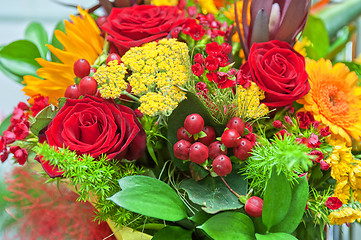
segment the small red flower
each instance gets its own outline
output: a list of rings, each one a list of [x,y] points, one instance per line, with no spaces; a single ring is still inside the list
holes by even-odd
[[[313,155],[318,157],[312,160],[313,161],[319,163],[320,161],[324,159],[323,153],[321,151],[317,150],[312,150],[310,153],[310,155]]]
[[[252,77],[251,74],[248,62],[245,62],[236,73],[236,83],[247,89],[248,88],[251,86]]]
[[[232,46],[230,44],[226,43],[223,43],[221,44],[222,50],[223,53],[228,55],[229,54],[232,52]]]
[[[196,63],[200,63],[198,64],[203,65],[204,61],[202,54],[198,53],[194,56],[194,62]]]
[[[216,71],[218,69],[219,65],[219,60],[216,58],[210,55],[205,58],[205,67],[210,71]]]
[[[322,160],[320,162],[320,166],[321,170],[326,171],[330,168],[330,166],[326,161]]]
[[[335,197],[330,197],[326,200],[325,204],[326,206],[327,207],[332,210],[334,210],[338,209],[343,205],[339,198]]]
[[[310,137],[309,137],[307,141],[308,143],[308,147],[311,148],[318,148],[320,146],[321,142],[319,140],[318,136],[316,134],[312,133]]]
[[[216,42],[212,42],[207,44],[205,49],[207,54],[211,56],[213,56],[217,55],[217,54],[222,52],[222,46],[220,45]]]
[[[31,108],[32,114],[34,118],[41,110],[43,110],[47,105],[48,107],[48,101],[49,97],[39,96],[34,98],[34,103],[32,107]]]
[[[192,64],[191,69],[194,75],[198,76],[198,77],[203,75],[204,71],[204,69],[202,65],[198,63],[197,63],[193,65]]]
[[[281,121],[279,120],[277,120],[273,122],[273,127],[278,128],[276,129],[282,128],[283,125]]]
[[[204,35],[206,31],[205,30],[202,25],[196,24],[197,25],[192,25],[190,31],[189,30],[189,35],[196,41],[201,40]]]
[[[16,135],[12,132],[7,130],[3,132],[3,137],[5,141],[6,144],[10,144],[14,142],[16,139]]]
[[[296,115],[297,118],[299,122],[299,127],[303,129],[309,129],[310,125],[314,123],[315,120],[314,119],[313,115],[309,112],[298,112]]]
[[[283,140],[285,135],[290,136],[292,135],[286,130],[284,129],[280,130],[279,132],[275,134],[277,138],[282,139]]]
[[[26,138],[26,137],[29,133],[29,129],[27,125],[24,123],[19,123],[14,126],[13,131],[15,135],[17,140],[21,140]]]
[[[284,118],[285,122],[292,126],[293,126],[293,124],[292,120],[289,116],[285,116]]]
[[[326,137],[330,135],[331,133],[329,130],[329,126],[324,127],[326,128],[321,128],[320,133],[320,134],[322,137]]]
[[[28,153],[26,149],[22,148],[21,148],[18,146],[11,146],[10,149],[10,151],[14,156],[17,160],[20,165],[24,165],[27,159],[28,155]]]

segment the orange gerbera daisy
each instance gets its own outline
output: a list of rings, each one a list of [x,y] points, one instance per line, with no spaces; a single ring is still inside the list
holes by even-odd
[[[303,104],[304,108],[299,111],[307,111],[311,112],[316,120],[325,125],[329,126],[332,133],[332,138],[336,138],[345,140],[349,146],[352,142],[352,137],[359,142],[361,135],[361,103],[360,99],[361,93],[361,88],[356,86],[358,78],[355,72],[350,72],[349,68],[342,63],[338,63],[333,66],[330,60],[319,59],[319,61],[309,60],[306,64],[306,69],[309,75],[309,80],[311,87],[309,93],[296,102]]]
[[[73,71],[73,66],[76,61],[81,58],[86,59],[91,65],[96,60],[103,50],[104,39],[100,35],[100,31],[92,17],[88,14],[87,10],[84,10],[79,7],[78,8],[80,16],[70,16],[71,22],[65,20],[65,33],[59,30],[55,30],[55,35],[63,46],[64,50],[58,49],[51,45],[47,45],[49,49],[62,62],[52,62],[38,57],[36,60],[42,67],[37,70],[37,74],[40,78],[32,76],[24,76],[24,80],[25,86],[23,90],[25,94],[31,97],[39,94],[45,96],[49,96],[49,103],[56,104],[58,98],[63,97],[66,89],[69,85],[73,84],[75,75]]]

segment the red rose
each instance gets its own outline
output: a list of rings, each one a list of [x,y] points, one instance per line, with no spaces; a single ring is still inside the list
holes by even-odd
[[[123,55],[129,48],[139,46],[145,43],[161,39],[168,36],[171,31],[178,26],[181,26],[184,22],[184,12],[175,7],[166,6],[134,5],[136,6],[121,8],[113,8],[108,18],[106,23],[101,26],[102,30],[108,33],[107,40],[113,44],[118,50],[119,54]]]
[[[103,99],[87,96],[82,99],[69,99],[50,123],[45,133],[49,145],[60,147],[69,147],[69,149],[75,151],[79,154],[88,154],[96,158],[102,154],[106,154],[109,159],[115,158],[133,160],[138,158],[144,153],[146,141],[146,135],[135,115],[133,110],[123,105],[108,102]]]
[[[339,198],[335,197],[329,197],[326,201],[325,203],[326,207],[332,210],[335,210],[340,208],[343,204],[340,200]]]
[[[310,85],[308,81],[308,75],[305,69],[305,61],[304,57],[295,51],[293,49],[288,43],[277,40],[273,40],[265,43],[254,43],[251,48],[247,64],[249,64],[253,80],[265,93],[266,97],[263,103],[271,107],[279,107],[287,105],[307,94],[310,89]]]

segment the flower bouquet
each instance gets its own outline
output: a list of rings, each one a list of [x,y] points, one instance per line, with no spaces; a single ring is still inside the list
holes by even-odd
[[[322,0],[315,4],[308,0],[246,0],[233,2],[213,0],[155,0],[142,4],[138,1],[104,1],[86,10],[78,6],[76,14],[58,24],[51,42],[41,24],[32,23],[27,27],[25,39],[16,41],[0,48],[0,69],[8,76],[23,85],[23,91],[29,98],[28,103],[20,102],[1,126],[0,158],[3,163],[12,154],[16,166],[12,177],[8,178],[8,200],[12,206],[6,209],[17,221],[18,236],[23,239],[253,239],[261,240],[284,239],[325,239],[327,226],[353,223],[361,220],[361,161],[360,157],[361,117],[360,59],[342,59],[342,54],[355,31],[352,21],[361,14],[360,0],[349,0],[334,5]],[[350,14],[338,15],[349,10]]]

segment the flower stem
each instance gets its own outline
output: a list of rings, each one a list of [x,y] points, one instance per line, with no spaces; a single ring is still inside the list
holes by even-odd
[[[240,198],[240,195],[235,192],[228,184],[222,176],[220,176],[220,177],[229,190],[238,198]]]

